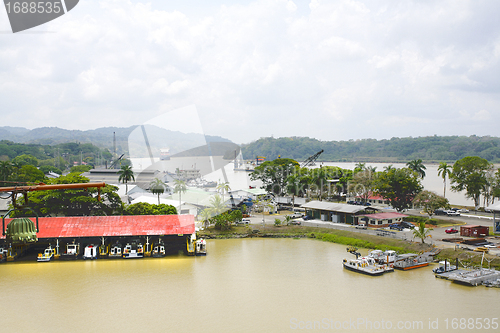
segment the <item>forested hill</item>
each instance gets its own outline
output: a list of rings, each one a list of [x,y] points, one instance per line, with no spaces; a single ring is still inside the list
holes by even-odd
[[[258,156],[264,156],[268,160],[274,160],[279,154],[283,158],[290,158],[301,161],[321,150],[325,150],[317,161],[368,162],[406,162],[416,159],[421,159],[426,162],[453,162],[466,156],[479,156],[495,163],[500,162],[500,138],[496,137],[460,136],[429,136],[431,137],[405,138],[393,138],[389,140],[379,140],[371,139],[340,141],[321,141],[306,137],[266,138],[262,138],[249,144],[242,145],[242,152],[245,159],[254,159]]]

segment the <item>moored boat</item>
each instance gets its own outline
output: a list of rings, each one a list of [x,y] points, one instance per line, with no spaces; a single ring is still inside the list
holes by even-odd
[[[143,258],[144,255],[143,246],[142,244],[136,241],[132,241],[131,243],[127,243],[123,250],[123,258]]]
[[[111,246],[108,254],[108,258],[121,258],[122,256],[122,245],[119,243],[115,243],[115,244]]]
[[[152,257],[156,258],[163,257],[165,256],[166,252],[164,243],[160,240],[156,243],[154,244],[152,252]]]
[[[196,247],[195,254],[198,256],[205,255],[207,254],[206,247],[206,243],[205,239],[202,238],[195,241],[197,242],[195,243]]]
[[[399,260],[394,263],[394,268],[402,270],[409,270],[422,267],[425,267],[429,265],[429,262],[425,256],[414,254],[408,253],[410,254],[403,254],[399,256]]]
[[[90,244],[85,247],[83,256],[81,257],[84,259],[97,259],[98,249],[98,247],[93,244]]]
[[[42,262],[46,262],[52,260],[54,257],[56,252],[54,247],[53,249],[51,245],[49,245],[44,251],[43,253],[39,253],[38,256],[37,261]]]
[[[391,266],[378,264],[373,257],[369,256],[360,258],[360,253],[358,252],[356,247],[351,246],[347,248],[347,251],[356,256],[356,259],[343,259],[343,268],[356,272],[372,276],[378,276],[383,274],[387,272],[391,272],[395,270]]]
[[[377,264],[373,258],[367,257],[361,257],[363,258],[351,259],[344,259],[343,264],[344,268],[356,272],[368,275],[375,276],[381,275],[388,272],[387,268],[382,265]]]
[[[60,258],[63,260],[72,260],[77,259],[78,256],[80,251],[80,245],[78,242],[77,244],[73,242],[74,243],[68,243],[67,242],[65,251],[63,252]]]

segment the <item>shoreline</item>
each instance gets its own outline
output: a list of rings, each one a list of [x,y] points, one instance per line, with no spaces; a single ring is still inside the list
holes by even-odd
[[[287,238],[298,239],[307,238],[366,249],[394,250],[401,253],[407,253],[411,252],[416,253],[429,251],[435,248],[440,248],[440,253],[434,257],[434,261],[436,262],[446,259],[449,261],[458,259],[473,266],[479,266],[481,262],[482,253],[447,247],[441,244],[431,245],[426,243],[416,242],[406,240],[390,239],[381,236],[369,235],[346,230],[342,230],[312,227],[294,226],[258,226],[259,229],[247,226],[243,227],[235,227],[231,230],[223,232],[215,230],[211,227],[200,232],[198,232],[198,236],[206,239],[220,239],[273,238]],[[491,267],[500,270],[500,258],[496,256],[486,254],[486,256],[491,262]]]

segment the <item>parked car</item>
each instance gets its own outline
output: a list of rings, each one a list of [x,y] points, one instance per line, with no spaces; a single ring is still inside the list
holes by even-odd
[[[400,223],[401,226],[408,229],[414,229],[415,227],[412,223],[404,221]]]
[[[294,212],[294,213],[287,215],[290,216],[292,218],[301,218],[303,216],[302,213],[298,212]]]
[[[452,210],[448,210],[444,212],[446,212],[446,215],[451,216],[460,216],[460,213],[457,211]]]
[[[365,223],[361,223],[357,225],[354,227],[357,229],[367,229],[367,227]]]
[[[307,220],[311,220],[314,218],[311,216],[305,215],[301,218],[305,221]]]
[[[250,219],[246,218],[241,219],[243,220],[237,221],[236,220],[236,224],[239,225],[239,224],[248,225],[250,224]]]
[[[454,228],[447,228],[445,231],[445,233],[449,234],[458,233],[458,230]]]
[[[446,211],[442,209],[436,209],[434,212],[435,215],[447,215]]]
[[[463,208],[457,211],[460,213],[469,213],[469,210],[465,208]]]
[[[298,219],[293,219],[295,220],[290,220],[288,223],[288,225],[301,225],[301,221]]]
[[[405,228],[399,224],[396,223],[394,224],[389,225],[389,228],[392,230],[393,229],[401,231]]]

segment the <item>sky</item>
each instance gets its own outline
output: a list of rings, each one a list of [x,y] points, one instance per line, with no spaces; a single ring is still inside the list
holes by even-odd
[[[50,127],[84,130],[110,126],[125,127],[150,123],[161,118],[173,127],[179,122],[186,131],[185,120],[176,119],[179,110],[195,108],[198,114],[194,127],[201,125],[205,134],[221,136],[239,144],[253,141],[263,137],[309,136],[321,140],[382,139],[439,135],[459,135],[498,136],[500,99],[500,2],[495,0],[406,1],[302,0],[173,1],[81,0],[75,8],[57,19],[24,32],[12,33],[5,8],[0,8],[0,112],[1,126]]]

